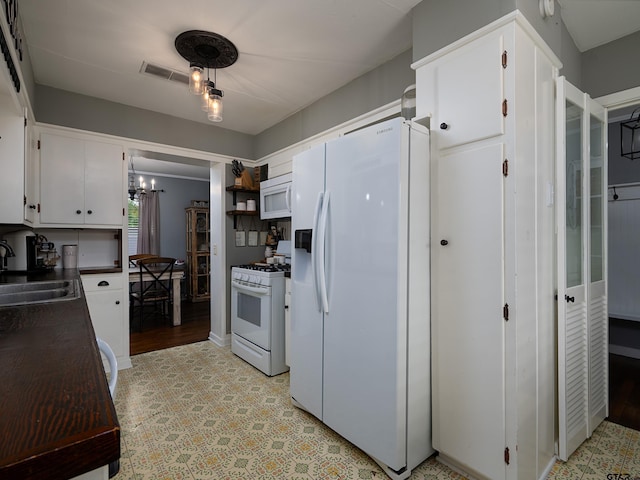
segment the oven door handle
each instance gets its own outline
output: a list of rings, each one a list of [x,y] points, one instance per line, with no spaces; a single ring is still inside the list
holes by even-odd
[[[237,280],[232,280],[232,285],[239,290],[258,294],[262,295],[266,295],[269,293],[269,289],[266,287],[254,287],[246,285],[243,284],[236,281]]]

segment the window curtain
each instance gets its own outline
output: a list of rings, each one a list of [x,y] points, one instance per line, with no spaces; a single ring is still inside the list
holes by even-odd
[[[138,234],[137,253],[145,253],[149,254],[160,255],[160,248],[159,233],[160,223],[159,192],[150,192],[145,194],[140,195],[139,206],[139,217]]]

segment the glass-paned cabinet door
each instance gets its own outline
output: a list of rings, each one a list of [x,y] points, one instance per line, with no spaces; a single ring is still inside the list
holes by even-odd
[[[604,219],[603,212],[605,207],[604,202],[605,198],[603,195],[606,190],[605,186],[604,163],[604,130],[605,126],[603,120],[594,115],[590,115],[590,229],[590,260],[591,282],[595,282],[603,280],[604,276],[604,261],[603,252],[605,240]]]
[[[583,110],[581,105],[577,105],[567,98],[566,105],[566,145],[565,150],[566,168],[565,184],[566,191],[565,214],[566,240],[565,244],[566,266],[566,288],[574,287],[583,283],[583,243],[582,226],[583,178],[584,170],[582,164],[583,154],[582,150],[583,140]]]

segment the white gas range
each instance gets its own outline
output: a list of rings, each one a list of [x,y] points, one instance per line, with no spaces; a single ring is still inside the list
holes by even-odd
[[[231,351],[270,377],[290,370],[285,363],[285,325],[284,318],[285,274],[291,267],[287,264],[255,264],[233,267],[231,275],[231,328],[232,332]]]

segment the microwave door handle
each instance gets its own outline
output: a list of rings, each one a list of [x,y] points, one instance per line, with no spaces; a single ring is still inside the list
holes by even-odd
[[[318,253],[319,275],[320,294],[324,313],[328,314],[329,310],[327,290],[326,271],[326,253],[328,241],[327,241],[326,236],[330,198],[330,192],[326,191],[325,195],[321,217],[321,222],[319,238],[321,245],[320,251]]]
[[[269,291],[268,288],[253,287],[251,286],[245,285],[236,281],[237,280],[232,280],[232,285],[238,289],[239,290],[263,295],[268,294]]]
[[[322,306],[319,286],[318,269],[319,232],[318,227],[319,229],[320,214],[321,214],[324,197],[323,193],[321,191],[318,195],[314,212],[313,224],[313,228],[311,236],[311,270],[313,281],[314,295],[316,302],[316,307],[318,311],[322,311]]]
[[[287,212],[291,213],[291,183],[288,183],[285,193],[285,197],[286,207]]]

